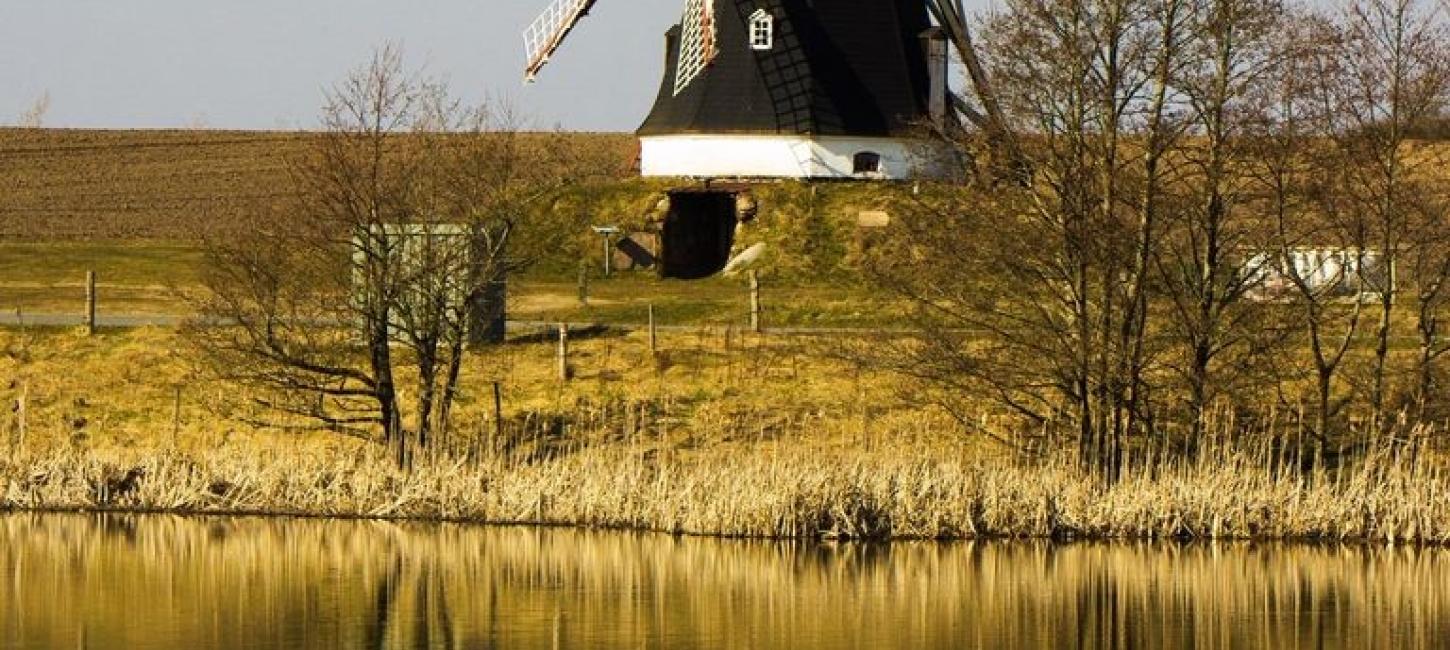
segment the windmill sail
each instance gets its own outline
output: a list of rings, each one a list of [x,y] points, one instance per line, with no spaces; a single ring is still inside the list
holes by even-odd
[[[717,29],[714,6],[714,0],[688,0],[682,24],[682,33],[674,91],[675,96],[679,94],[693,82],[715,58],[718,53],[717,40]]]
[[[582,17],[586,14],[597,0],[556,0],[528,27],[524,34],[527,62],[525,79],[531,82]]]
[[[996,97],[971,37],[966,21],[961,0],[929,0],[928,6],[940,27],[946,32],[949,41],[953,44],[966,68],[982,108],[980,112],[974,110],[964,111],[967,117],[980,127],[991,130],[1005,129],[1006,125]],[[958,98],[958,106],[969,106],[963,99]]]
[[[974,106],[965,98],[953,94],[952,102],[961,114],[989,135],[1020,179],[1026,168],[1022,152],[1019,148],[1014,134],[1001,107],[1000,101],[980,57],[968,26],[962,0],[928,0],[928,8],[957,51],[971,81],[978,105]]]

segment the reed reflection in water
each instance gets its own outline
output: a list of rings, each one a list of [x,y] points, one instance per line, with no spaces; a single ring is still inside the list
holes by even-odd
[[[1450,637],[1450,551],[1329,546],[993,543],[900,543],[885,547],[690,539],[612,532],[344,521],[115,515],[11,514],[0,518],[0,648],[108,647],[229,648],[297,647],[578,648],[894,648],[1444,647]]]

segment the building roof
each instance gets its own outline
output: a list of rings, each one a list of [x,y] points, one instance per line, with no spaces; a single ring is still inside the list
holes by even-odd
[[[795,134],[869,136],[898,136],[910,131],[929,115],[929,72],[921,34],[931,26],[924,0],[716,0],[718,55],[712,65],[678,95],[674,94],[681,26],[668,31],[665,73],[654,108],[637,133],[642,136],[697,133]],[[770,50],[752,50],[749,39],[749,17],[762,8],[774,17],[774,44]]]

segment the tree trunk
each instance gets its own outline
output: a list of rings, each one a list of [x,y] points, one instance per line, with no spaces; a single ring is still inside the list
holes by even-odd
[[[423,451],[428,448],[432,426],[437,382],[437,341],[429,339],[425,341],[418,352],[418,382],[419,394],[417,402],[417,434],[418,448]]]
[[[1438,329],[1438,319],[1434,314],[1433,308],[1428,308],[1422,304],[1417,321],[1417,328],[1419,335],[1419,358],[1416,370],[1417,377],[1415,402],[1421,418],[1426,416],[1429,398],[1433,394],[1434,384],[1433,368]]]
[[[463,336],[459,335],[451,338],[448,364],[443,388],[440,399],[438,425],[438,430],[440,437],[440,443],[447,444],[445,438],[450,438],[452,408],[456,397],[461,369],[463,353]]]
[[[506,338],[507,304],[507,271],[501,260],[490,260],[485,263],[481,262],[473,264],[470,279],[474,287],[469,299],[467,338],[470,347],[502,344]],[[489,249],[481,243],[474,243],[474,255],[490,255]]]
[[[1379,320],[1376,330],[1376,340],[1372,373],[1371,420],[1373,427],[1378,428],[1383,424],[1386,398],[1385,390],[1393,298],[1390,288],[1384,286],[1381,298]]]

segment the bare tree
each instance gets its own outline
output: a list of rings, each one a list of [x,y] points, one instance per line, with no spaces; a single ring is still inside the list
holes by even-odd
[[[447,432],[466,346],[501,341],[506,294],[500,288],[509,275],[522,270],[577,229],[528,222],[541,209],[540,204],[564,188],[613,171],[602,151],[580,151],[564,133],[521,133],[519,119],[506,107],[485,106],[463,110],[435,88],[425,105],[413,139],[423,151],[426,171],[414,186],[420,213],[428,215],[411,239],[416,250],[410,253],[395,338],[413,352],[417,375],[418,402],[415,409],[420,447],[428,445],[433,431]]]
[[[995,83],[1006,132],[1020,134],[1020,155],[1031,175],[1020,186],[984,179],[956,200],[922,200],[907,209],[898,233],[912,257],[882,259],[874,269],[879,280],[917,304],[916,319],[922,336],[909,345],[893,347],[893,367],[917,378],[940,403],[958,396],[996,402],[1035,424],[1072,436],[1081,465],[1114,478],[1131,440],[1151,432],[1155,408],[1149,384],[1160,344],[1153,323],[1154,253],[1164,235],[1165,191],[1181,173],[1172,155],[1185,133],[1185,122],[1178,117],[1183,99],[1175,81],[1187,52],[1192,7],[1184,0],[1013,0],[983,28],[982,63]]]
[[[16,125],[22,128],[41,128],[51,108],[52,100],[49,91],[44,91],[19,117]]]
[[[1450,306],[1450,196],[1439,183],[1423,183],[1409,195],[1409,205],[1407,245],[1403,254],[1403,275],[1413,291],[1414,318],[1418,348],[1414,363],[1414,382],[1409,402],[1421,420],[1434,420],[1444,416],[1445,399],[1441,381],[1443,371],[1440,366],[1450,347],[1443,330],[1444,311]]]
[[[1141,187],[1136,191],[1137,227],[1133,266],[1126,287],[1126,313],[1121,326],[1121,346],[1124,350],[1122,366],[1118,373],[1126,383],[1127,398],[1116,407],[1123,413],[1115,417],[1114,430],[1116,436],[1140,432],[1145,408],[1145,341],[1149,332],[1150,273],[1156,251],[1161,245],[1166,188],[1175,175],[1169,168],[1168,155],[1178,147],[1187,123],[1174,115],[1175,108],[1185,100],[1178,84],[1180,73],[1192,56],[1193,6],[1186,0],[1159,0],[1147,7],[1147,22],[1155,40],[1149,41],[1142,104],[1142,122]]]
[[[1341,188],[1348,209],[1364,216],[1367,239],[1385,273],[1370,277],[1377,310],[1373,356],[1369,373],[1369,407],[1373,422],[1383,421],[1390,369],[1389,353],[1400,287],[1395,283],[1393,270],[1399,267],[1402,254],[1416,243],[1410,240],[1413,196],[1424,189],[1425,168],[1438,168],[1444,161],[1409,150],[1412,128],[1434,117],[1443,105],[1450,76],[1450,52],[1445,44],[1450,38],[1437,8],[1420,0],[1354,0],[1339,18],[1341,37],[1336,40],[1337,75],[1325,79],[1325,94],[1332,103],[1333,133],[1337,156],[1336,166],[1343,171]],[[1434,268],[1411,264],[1409,270],[1434,272]],[[1432,276],[1425,281],[1432,286],[1438,281]]]
[[[1193,138],[1181,144],[1181,154],[1190,170],[1171,191],[1183,195],[1155,260],[1172,313],[1166,323],[1181,350],[1174,365],[1185,383],[1190,447],[1201,437],[1209,404],[1218,394],[1253,378],[1265,351],[1276,339],[1265,325],[1262,312],[1244,300],[1259,275],[1249,251],[1266,241],[1269,231],[1261,226],[1248,167],[1252,157],[1251,131],[1256,123],[1254,105],[1271,70],[1283,55],[1277,38],[1285,12],[1276,0],[1198,0],[1191,11],[1190,45],[1175,81],[1182,89]]]
[[[501,310],[502,295],[488,290],[489,282],[526,263],[550,235],[526,237],[533,205],[573,180],[572,172],[589,171],[592,160],[549,141],[557,136],[519,133],[505,110],[460,105],[441,85],[405,72],[400,51],[388,46],[329,93],[311,153],[291,166],[296,196],[267,213],[211,233],[198,320],[187,331],[220,375],[259,389],[259,404],[271,412],[289,414],[307,426],[321,426],[395,445],[400,464],[448,430],[467,342],[480,313]],[[404,403],[399,382],[412,380],[412,403]]]
[[[1178,116],[1184,98],[1176,82],[1190,49],[1192,5],[1179,0],[1114,0],[1106,3],[1071,0],[1029,0],[1011,3],[988,32],[995,74],[1005,91],[1009,113],[1023,122],[1019,130],[1037,137],[1028,154],[1034,174],[1030,190],[1033,219],[1053,234],[1038,240],[1056,245],[1054,259],[1033,275],[1057,287],[1062,311],[1039,322],[1071,348],[1065,356],[1076,361],[1064,386],[1072,404],[1083,461],[1114,475],[1128,438],[1149,431],[1153,406],[1146,397],[1149,350],[1153,254],[1163,237],[1164,192],[1179,172],[1168,156],[1181,140],[1185,124]],[[1039,52],[1040,56],[1020,57],[1022,51]]]
[[[403,430],[389,326],[400,297],[403,260],[395,234],[399,226],[414,222],[409,202],[413,178],[420,173],[418,157],[399,136],[409,130],[420,100],[416,82],[404,75],[400,52],[388,47],[328,93],[321,120],[323,128],[306,158],[292,162],[290,173],[296,190],[293,199],[247,221],[208,233],[205,291],[198,305],[199,320],[188,332],[222,376],[265,390],[257,399],[262,406],[364,437],[375,424],[386,441],[402,440]]]
[[[991,149],[1008,133],[1028,174],[1020,185],[982,179],[952,196],[915,199],[894,227],[899,242],[871,266],[878,280],[912,302],[919,336],[908,343],[871,345],[888,366],[917,380],[912,388],[960,417],[989,402],[1006,407],[1028,426],[1072,441],[1081,464],[1112,480],[1131,451],[1178,440],[1170,432],[1187,430],[1179,450],[1191,454],[1204,432],[1212,402],[1224,395],[1266,406],[1249,388],[1276,388],[1280,400],[1310,405],[1306,424],[1323,450],[1348,430],[1347,407],[1363,405],[1380,420],[1392,395],[1390,346],[1398,288],[1390,281],[1402,260],[1414,287],[1421,343],[1416,398],[1423,407],[1434,388],[1437,361],[1449,350],[1440,333],[1440,311],[1450,299],[1450,227],[1444,226],[1445,203],[1427,171],[1439,160],[1410,146],[1410,133],[1443,106],[1445,69],[1438,20],[1409,0],[1362,0],[1342,17],[1282,5],[1280,0],[1010,0],[978,30],[969,71],[982,108],[977,120]],[[1375,345],[1366,347],[1364,321],[1379,306]],[[1362,367],[1371,381],[1357,382]]]
[[[1313,384],[1313,423],[1309,426],[1321,452],[1336,432],[1336,421],[1347,399],[1336,399],[1336,388],[1344,363],[1359,330],[1365,302],[1359,279],[1366,261],[1366,228],[1360,212],[1346,208],[1338,175],[1342,173],[1326,143],[1332,128],[1333,103],[1326,91],[1337,77],[1339,62],[1333,53],[1340,35],[1331,23],[1313,14],[1294,14],[1279,37],[1285,50],[1274,69],[1265,96],[1261,127],[1254,132],[1255,173],[1264,190],[1264,210],[1273,229],[1274,272],[1289,284],[1287,296],[1298,309],[1298,321],[1307,339]]]

